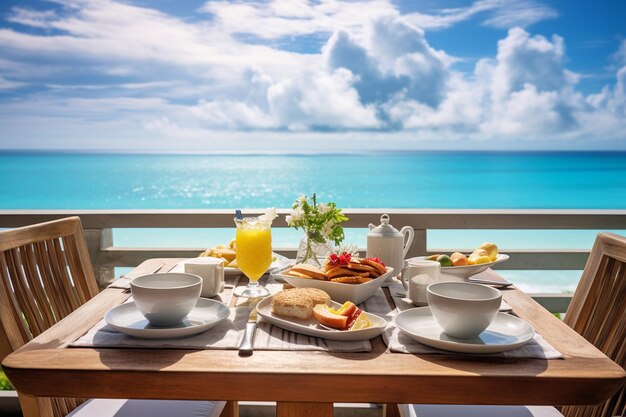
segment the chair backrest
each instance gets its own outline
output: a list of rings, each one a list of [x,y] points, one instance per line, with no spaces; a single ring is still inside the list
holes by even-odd
[[[80,220],[77,216],[59,220],[0,232],[0,360],[46,330],[79,307],[98,293],[98,289],[88,252]],[[61,416],[66,414],[78,405],[81,401],[73,399],[54,399],[37,402],[38,414]],[[33,406],[25,397],[19,396],[26,415]]]
[[[626,367],[626,238],[615,234],[601,233],[597,237],[577,288],[563,321],[588,340],[615,362],[624,368]],[[567,417],[581,416],[594,417],[624,416],[626,412],[626,386],[603,404],[596,406],[581,407],[577,406],[563,407],[561,411]]]

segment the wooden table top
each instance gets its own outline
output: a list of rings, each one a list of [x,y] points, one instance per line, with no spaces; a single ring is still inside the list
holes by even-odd
[[[155,398],[270,401],[303,403],[324,402],[487,404],[564,405],[595,404],[606,399],[626,382],[626,372],[592,345],[521,291],[513,287],[503,291],[504,298],[516,314],[528,322],[553,346],[566,357],[556,360],[487,358],[435,354],[419,355],[389,352],[381,337],[372,340],[372,351],[365,353],[334,353],[314,351],[256,351],[250,357],[239,357],[237,350],[197,350],[106,348],[67,348],[68,344],[80,337],[98,322],[106,311],[126,300],[129,294],[122,289],[106,289],[75,312],[4,360],[2,364],[14,385],[23,393],[39,396],[119,398]],[[154,271],[154,263],[171,263],[172,259],[155,259],[144,262],[138,269]],[[496,280],[500,275],[488,270],[482,276]]]

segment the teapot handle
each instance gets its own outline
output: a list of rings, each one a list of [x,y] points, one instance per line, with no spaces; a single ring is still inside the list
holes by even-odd
[[[407,254],[411,244],[414,238],[414,229],[410,226],[404,226],[400,231],[404,236],[404,241],[405,241],[403,249],[403,258],[405,258]]]

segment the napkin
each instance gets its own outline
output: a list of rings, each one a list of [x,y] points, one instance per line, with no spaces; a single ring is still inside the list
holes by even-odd
[[[402,332],[394,325],[393,319],[399,312],[410,308],[414,308],[413,304],[406,299],[398,297],[396,294],[404,293],[404,289],[401,284],[394,282],[389,287],[397,307],[393,312],[389,312],[385,317],[388,322],[387,327],[383,335],[383,339],[392,352],[418,354],[444,354],[448,355],[477,356],[515,358],[527,358],[556,359],[563,358],[563,355],[553,347],[540,335],[536,333],[533,339],[520,348],[504,352],[483,354],[451,352],[431,347],[418,342]]]
[[[172,268],[176,264],[170,265],[164,264],[156,261],[153,265],[148,265],[140,271],[136,269],[112,281],[106,288],[130,289],[130,282],[135,278],[143,275],[155,273],[161,269],[168,270]]]

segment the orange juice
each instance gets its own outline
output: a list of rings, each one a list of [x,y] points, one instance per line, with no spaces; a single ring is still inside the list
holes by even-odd
[[[268,269],[272,261],[271,230],[269,227],[258,227],[248,228],[245,224],[236,229],[236,256],[238,268],[252,281],[258,280]]]

